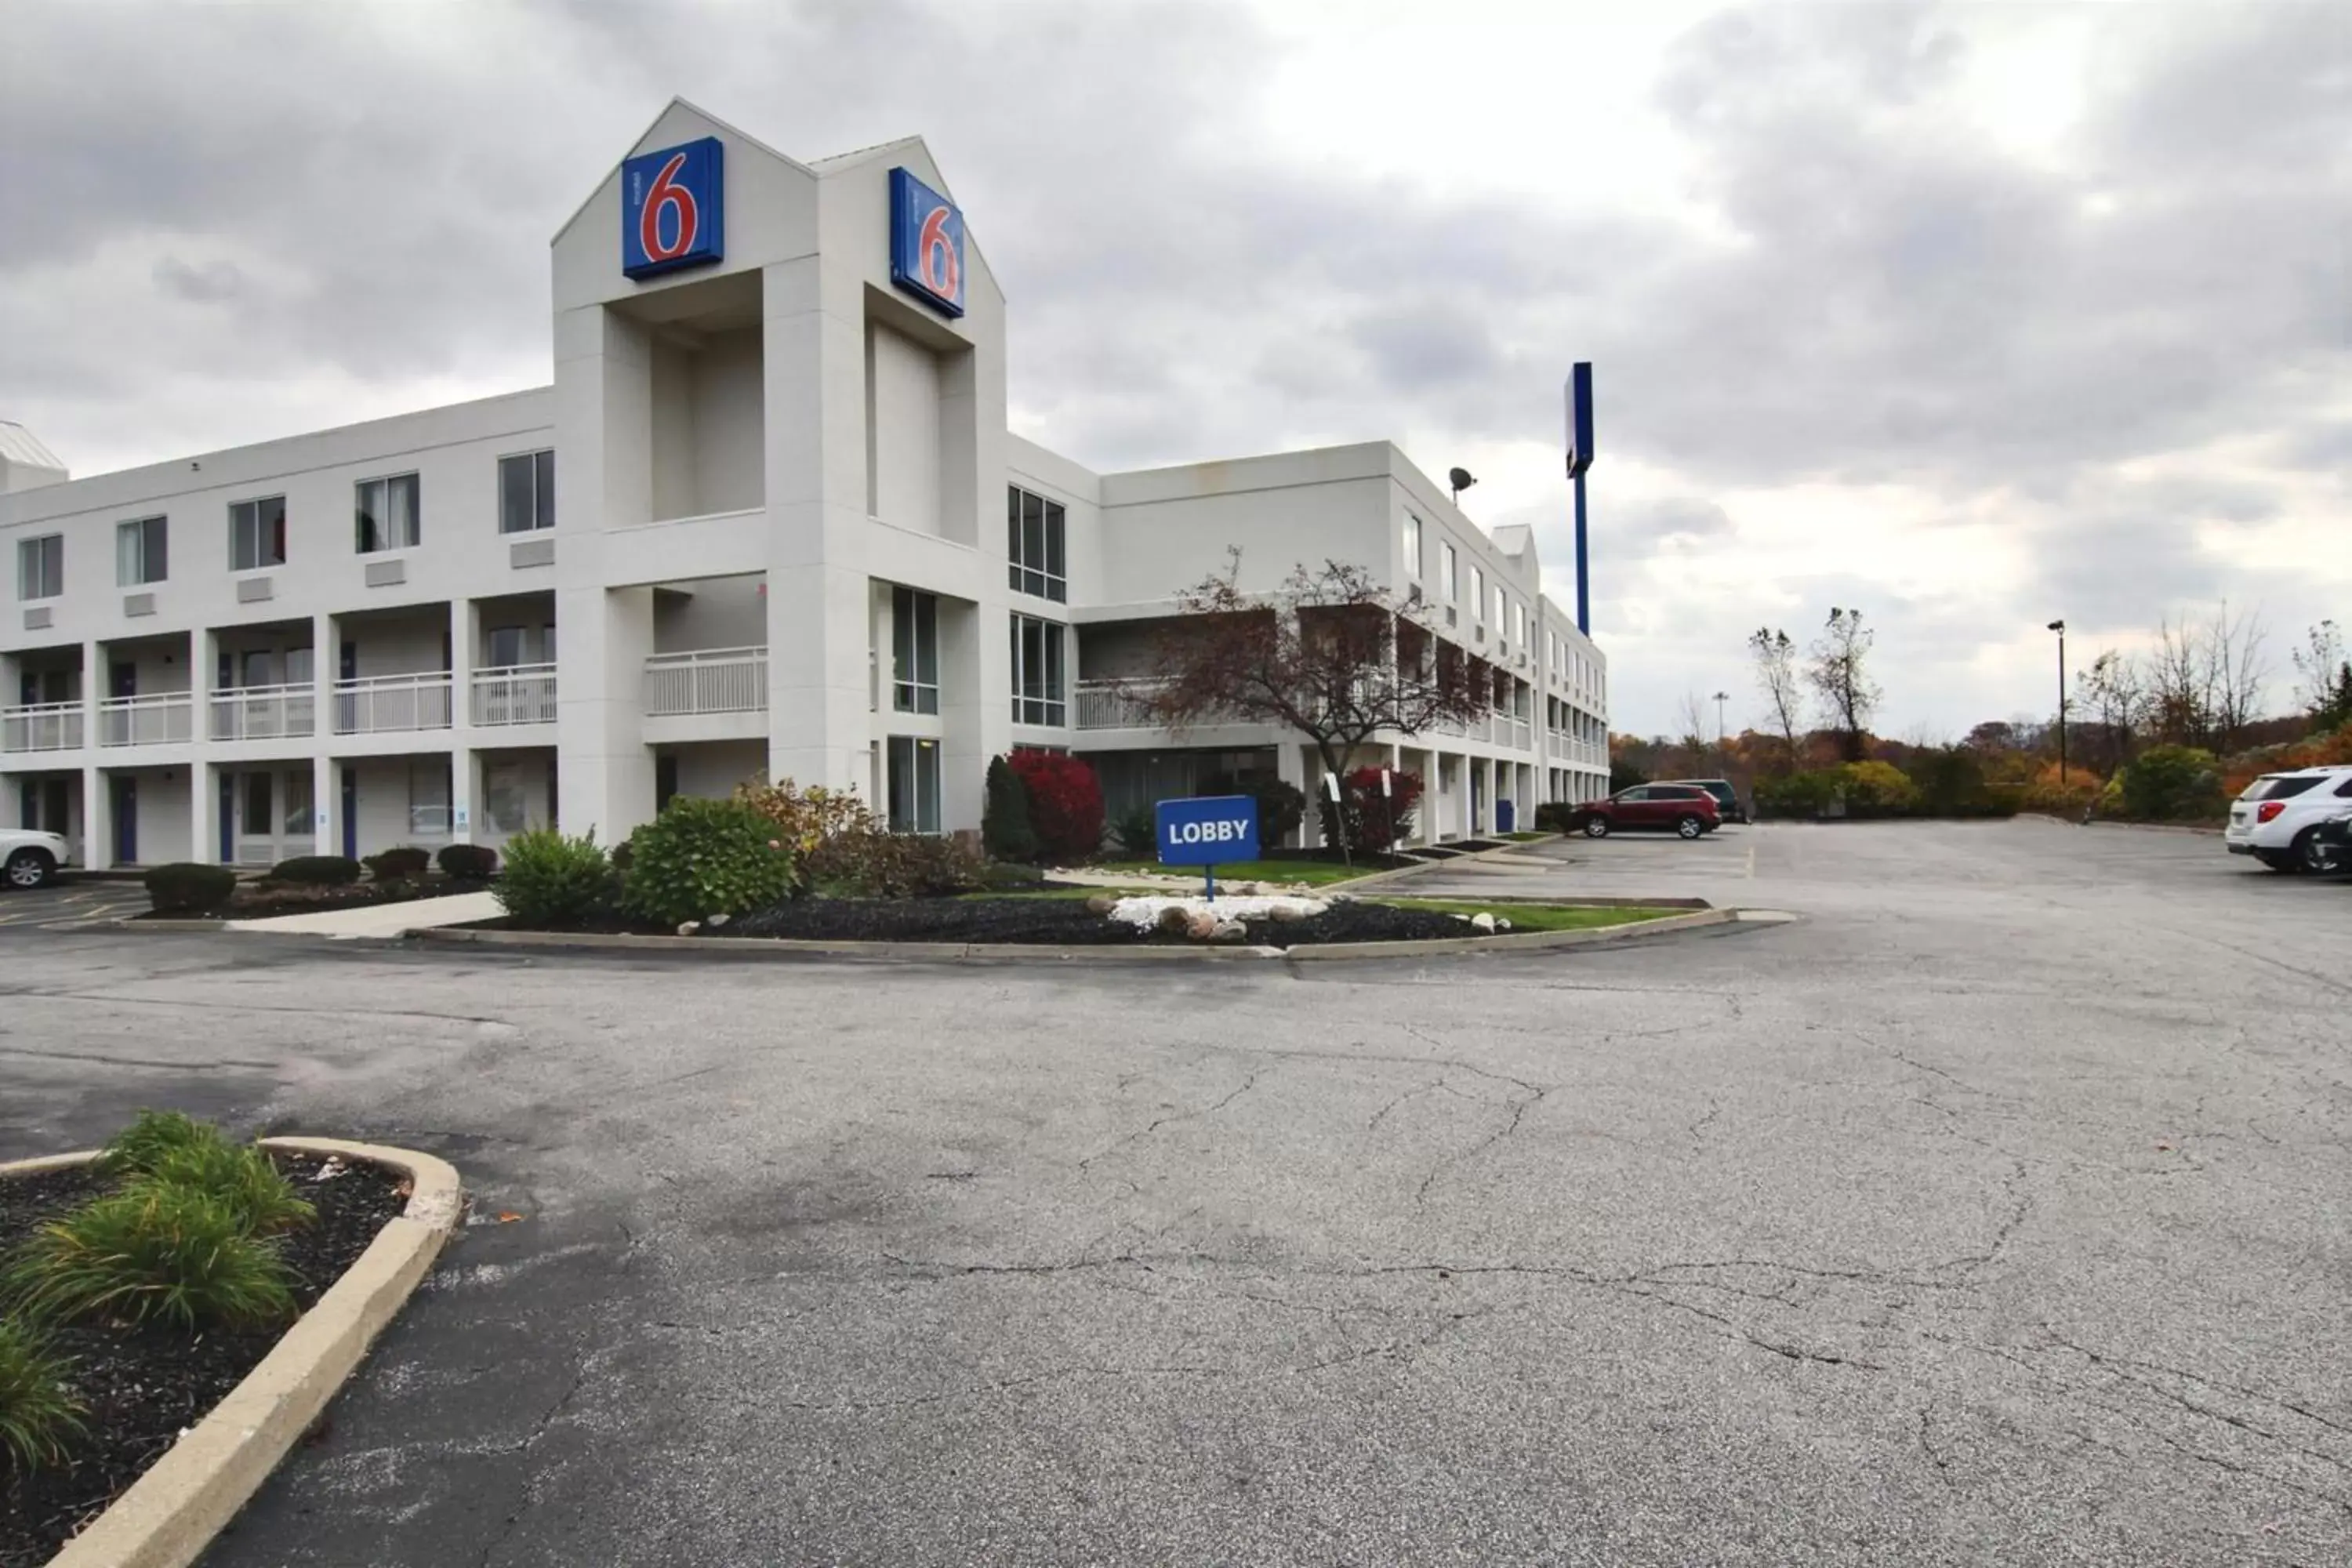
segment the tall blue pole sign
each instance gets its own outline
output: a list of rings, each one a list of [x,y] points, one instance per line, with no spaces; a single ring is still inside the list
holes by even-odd
[[[894,286],[922,300],[950,318],[965,314],[965,225],[961,210],[903,167],[890,170],[891,239],[891,279]]]
[[[1577,585],[1577,619],[1580,631],[1590,636],[1588,544],[1585,474],[1593,458],[1593,423],[1591,366],[1589,362],[1574,363],[1567,385],[1567,471],[1573,483],[1575,557]]]
[[[723,145],[715,136],[626,159],[622,165],[623,272],[631,279],[645,279],[677,269],[719,262],[724,254]]]
[[[1155,805],[1156,836],[1160,864],[1171,866],[1199,866],[1204,868],[1207,895],[1213,900],[1213,865],[1255,859],[1258,853],[1259,824],[1257,802],[1252,795],[1167,799]]]

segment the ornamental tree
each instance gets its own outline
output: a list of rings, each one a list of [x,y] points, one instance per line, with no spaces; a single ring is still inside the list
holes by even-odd
[[[1215,722],[1264,723],[1296,731],[1312,743],[1328,773],[1346,779],[1354,752],[1385,732],[1411,736],[1481,718],[1489,708],[1494,672],[1430,630],[1423,606],[1388,593],[1362,567],[1327,559],[1319,567],[1300,563],[1272,593],[1252,594],[1238,586],[1240,551],[1234,549],[1223,574],[1213,574],[1177,595],[1177,616],[1162,625],[1153,646],[1150,678],[1131,693],[1149,719],[1177,731]]]

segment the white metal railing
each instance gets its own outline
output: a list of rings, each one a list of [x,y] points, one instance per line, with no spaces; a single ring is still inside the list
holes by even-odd
[[[0,709],[0,750],[10,752],[58,751],[79,749],[84,744],[84,707],[79,701],[23,705]]]
[[[184,690],[107,699],[99,705],[99,742],[102,747],[186,742],[192,737],[192,696]]]
[[[315,728],[315,689],[309,682],[224,689],[212,693],[209,735],[215,742],[311,735]]]
[[[478,669],[472,677],[471,720],[478,726],[549,723],[556,720],[556,666],[549,663]]]
[[[644,661],[643,712],[650,717],[764,710],[768,707],[767,649],[763,647],[698,650],[655,655]]]
[[[1160,683],[1109,680],[1079,681],[1075,684],[1076,729],[1085,730],[1159,728],[1149,713],[1147,704],[1150,695],[1159,689]]]
[[[1522,718],[1514,718],[1512,721],[1512,744],[1517,749],[1525,750],[1532,745],[1532,727],[1529,720]]]
[[[338,680],[334,688],[334,733],[344,734],[446,729],[451,726],[451,675],[446,671],[427,671]]]

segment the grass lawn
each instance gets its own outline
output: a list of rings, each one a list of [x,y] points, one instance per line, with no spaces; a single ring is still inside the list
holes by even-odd
[[[1375,868],[1351,868],[1346,865],[1307,860],[1252,860],[1215,866],[1219,884],[1228,881],[1258,880],[1319,886],[1341,882],[1370,874]],[[1200,868],[1169,868],[1139,859],[1099,863],[1088,868],[1110,874],[1145,872],[1166,875],[1188,875],[1194,882],[1200,880]]]
[[[1471,916],[1483,910],[1510,920],[1513,931],[1554,931],[1599,928],[1653,920],[1693,911],[1680,909],[1629,907],[1597,908],[1529,904],[1396,899],[1379,900],[1397,907]]]

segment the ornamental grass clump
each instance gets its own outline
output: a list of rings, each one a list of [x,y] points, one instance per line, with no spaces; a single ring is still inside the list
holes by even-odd
[[[66,1383],[66,1363],[49,1351],[41,1335],[30,1324],[0,1317],[0,1477],[13,1470],[23,1474],[65,1458],[72,1440],[84,1431],[80,1405]]]
[[[200,1328],[253,1326],[284,1321],[295,1316],[294,1276],[274,1249],[247,1231],[245,1216],[231,1200],[199,1188],[146,1178],[40,1227],[0,1273],[0,1290],[13,1306],[33,1319],[169,1325],[189,1332]]]
[[[212,1195],[229,1206],[237,1215],[247,1236],[268,1236],[310,1223],[316,1216],[313,1205],[297,1194],[292,1185],[262,1150],[217,1140],[166,1150],[129,1184],[133,1188],[151,1183],[190,1187]]]
[[[134,1121],[107,1144],[98,1163],[100,1173],[116,1178],[149,1173],[164,1159],[195,1148],[227,1146],[217,1128],[178,1111],[147,1110],[141,1111]]]

